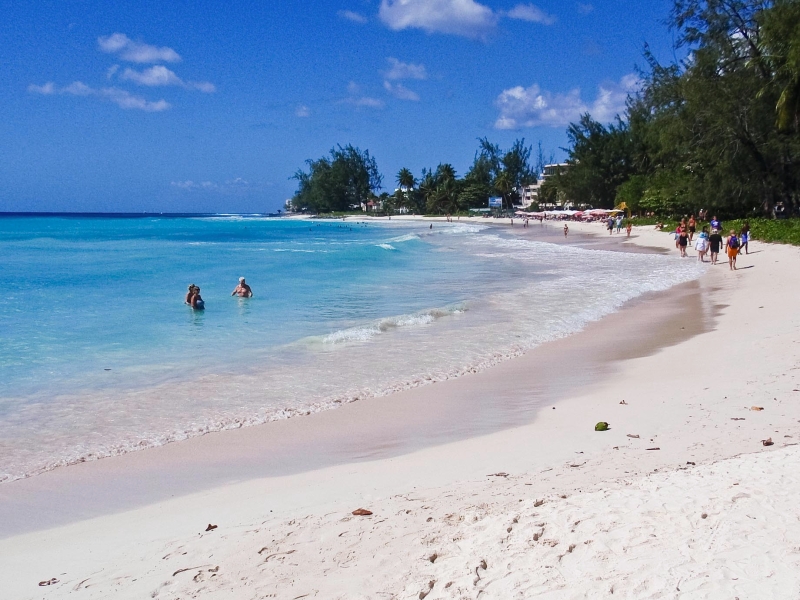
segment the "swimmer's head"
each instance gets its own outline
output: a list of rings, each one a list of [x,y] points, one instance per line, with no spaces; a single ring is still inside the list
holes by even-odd
[[[240,283],[244,283],[245,282],[245,278],[243,277],[239,277],[239,281]]]

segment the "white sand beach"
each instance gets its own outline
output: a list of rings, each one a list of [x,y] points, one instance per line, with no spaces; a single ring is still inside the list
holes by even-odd
[[[753,242],[734,273],[723,261],[695,283],[632,304],[583,331],[477,374],[401,392],[395,414],[377,416],[388,405],[379,398],[308,417],[216,434],[129,455],[64,468],[0,487],[0,512],[22,522],[19,532],[0,539],[0,579],[3,598],[239,598],[612,598],[797,598],[800,591],[800,334],[800,248]],[[483,434],[442,436],[437,443],[402,446],[399,440],[425,430],[427,421],[458,431],[460,399],[496,398],[522,406],[533,389],[553,401],[518,426],[499,426]],[[282,440],[298,449],[298,468],[266,477],[251,477],[235,468],[209,486],[179,485],[185,470],[203,479],[202,465],[243,463],[250,454],[275,452]],[[630,239],[605,234],[602,224],[570,224],[570,234],[604,234],[613,242],[676,251],[670,235],[641,226]],[[598,369],[574,374],[578,384],[536,388],[542,366],[564,380],[589,346]],[[131,503],[125,477],[135,485],[170,491]],[[336,431],[350,440],[345,453],[338,441],[327,446],[314,435],[320,431]],[[607,432],[593,430],[599,420],[611,424]],[[59,523],[55,513],[72,515]],[[372,514],[352,515],[360,507]]]

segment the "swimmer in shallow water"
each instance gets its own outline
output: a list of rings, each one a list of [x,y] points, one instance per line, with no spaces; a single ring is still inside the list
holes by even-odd
[[[196,310],[204,310],[204,302],[200,294],[200,287],[195,286],[194,293],[191,297],[190,302],[191,307]]]
[[[253,293],[250,287],[245,281],[245,277],[240,277],[238,284],[231,294],[231,296],[238,296],[244,298],[249,298],[253,296]]]

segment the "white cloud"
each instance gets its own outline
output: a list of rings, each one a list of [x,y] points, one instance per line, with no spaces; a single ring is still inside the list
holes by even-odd
[[[427,79],[427,74],[425,66],[421,64],[404,63],[393,57],[388,57],[389,69],[383,73],[385,80],[415,79],[422,80]]]
[[[187,82],[188,87],[193,88],[205,93],[212,93],[216,92],[216,86],[209,82]]]
[[[184,181],[172,181],[170,185],[187,191],[206,190],[212,190],[220,188],[216,183],[209,181],[197,182],[197,183],[191,180],[186,180]]]
[[[391,29],[397,31],[409,28],[418,28],[430,33],[441,33],[459,35],[475,39],[484,37],[495,28],[499,17],[488,7],[472,0],[381,0],[379,11],[379,19]]]
[[[182,86],[183,82],[173,71],[161,65],[157,65],[140,72],[129,68],[126,68],[119,78],[124,81],[132,81],[140,85],[149,86],[166,86],[175,85]]]
[[[501,112],[495,123],[497,129],[516,129],[522,127],[549,126],[562,127],[577,120],[581,114],[589,112],[595,120],[602,122],[610,122],[625,111],[625,104],[629,93],[634,93],[639,87],[640,81],[634,74],[624,76],[618,83],[606,83],[599,86],[597,98],[590,105],[582,99],[580,90],[576,88],[565,94],[555,94],[542,90],[535,84],[527,88],[520,86],[504,90],[494,102]]]
[[[580,14],[587,15],[594,11],[594,7],[592,4],[586,3],[578,3],[577,8],[578,6],[578,11]]]
[[[188,89],[197,89],[206,93],[212,93],[217,90],[214,85],[209,82],[185,82],[172,71],[161,65],[156,65],[142,71],[136,71],[127,67],[120,76],[120,79],[124,81],[132,81],[140,85],[152,87],[163,86],[179,86]]]
[[[383,108],[385,104],[382,100],[371,97],[365,96],[360,96],[362,97],[349,98],[345,100],[346,103],[351,104],[358,107],[379,108]]]
[[[384,87],[388,93],[401,100],[417,101],[421,100],[418,94],[400,84],[393,84],[388,81],[384,81]]]
[[[506,13],[506,16],[513,19],[522,20],[547,25],[552,25],[557,21],[556,17],[547,13],[540,8],[532,4],[519,4]]]
[[[182,59],[179,54],[169,47],[159,47],[132,40],[122,33],[114,33],[108,36],[102,36],[98,38],[98,45],[103,52],[114,54],[119,54],[120,58],[126,61],[140,63],[178,62]]]
[[[356,23],[363,24],[367,23],[368,19],[363,15],[359,13],[353,11],[347,10],[341,10],[337,12],[339,17]]]
[[[378,108],[383,108],[385,104],[383,100],[363,95],[362,92],[362,87],[353,81],[350,81],[347,87],[350,97],[343,100],[340,102],[359,107]]]
[[[154,102],[149,101],[142,97],[134,95],[127,91],[117,88],[103,88],[97,92],[102,97],[118,105],[120,108],[142,110],[146,112],[161,112],[169,109],[171,105],[163,99]]]
[[[118,72],[119,68],[120,68],[118,64],[113,65],[107,69],[106,74],[106,79],[110,79]]]
[[[128,91],[113,87],[95,89],[79,81],[76,81],[67,86],[56,88],[55,84],[49,82],[42,86],[32,85],[28,86],[28,92],[46,95],[61,94],[83,97],[94,96],[117,104],[120,108],[140,110],[148,112],[161,112],[170,108],[170,104],[162,99],[154,102],[132,94]]]
[[[80,81],[75,81],[69,85],[64,87],[60,91],[60,93],[68,94],[78,96],[87,96],[91,95],[96,92],[92,88]]]
[[[299,105],[295,110],[295,115],[302,118],[309,117],[311,113],[310,108],[304,105]]]
[[[30,84],[27,88],[27,92],[44,95],[53,95],[56,91],[54,82],[48,82],[42,85]]]

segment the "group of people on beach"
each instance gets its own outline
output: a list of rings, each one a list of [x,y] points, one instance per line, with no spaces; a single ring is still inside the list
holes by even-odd
[[[688,245],[693,243],[698,256],[698,261],[705,262],[705,255],[710,252],[710,260],[712,265],[717,264],[719,251],[724,250],[728,257],[729,269],[736,270],[736,259],[742,250],[749,254],[749,245],[750,229],[749,222],[745,221],[737,237],[736,230],[731,229],[727,238],[723,238],[722,231],[722,223],[716,215],[711,218],[709,231],[709,226],[703,226],[695,242],[694,237],[697,227],[697,221],[692,214],[688,220],[684,217],[674,231],[676,248],[680,251],[681,257],[687,257],[686,252]]]
[[[205,310],[204,301],[201,296],[200,291],[200,287],[194,284],[190,284],[185,298],[185,303],[195,310]],[[245,277],[239,277],[239,282],[232,292],[230,296],[237,296],[243,298],[251,298],[253,294],[252,290],[246,282]]]
[[[621,233],[622,225],[624,220],[621,214],[615,218],[610,215],[606,221],[606,227],[609,233],[609,234],[613,234],[615,230],[617,234]],[[632,223],[629,218],[626,227],[627,238],[628,236],[629,238],[632,230]]]

